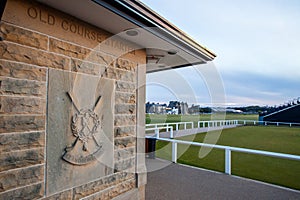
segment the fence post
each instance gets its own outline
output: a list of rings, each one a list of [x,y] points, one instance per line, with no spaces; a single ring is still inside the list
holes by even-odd
[[[174,142],[173,140],[172,145],[172,162],[177,163],[177,142]]]
[[[231,150],[228,148],[226,148],[225,151],[225,172],[226,174],[231,175]]]
[[[244,125],[246,125],[246,121],[244,121]]]
[[[203,128],[205,128],[205,122],[203,120]]]
[[[292,125],[292,123],[290,123],[290,128]]]
[[[193,127],[190,128],[194,129],[194,122],[191,122],[191,126]]]
[[[155,130],[155,135],[156,139],[159,139],[159,129],[157,127]]]
[[[178,123],[176,123],[176,131],[178,131]]]
[[[170,130],[170,138],[173,139],[174,138],[173,133],[173,127],[171,125]]]
[[[187,123],[185,121],[184,126],[184,130],[186,130],[186,125]]]

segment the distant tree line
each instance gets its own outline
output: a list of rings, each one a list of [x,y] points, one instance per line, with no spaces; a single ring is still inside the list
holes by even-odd
[[[244,107],[228,107],[229,109],[233,109],[242,111],[244,113],[248,113],[257,114],[261,112],[267,111],[267,110],[271,108],[267,106],[246,106]]]

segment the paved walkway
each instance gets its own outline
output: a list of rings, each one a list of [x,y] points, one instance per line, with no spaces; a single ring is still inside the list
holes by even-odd
[[[166,161],[155,159],[146,159],[148,173],[146,189],[146,200],[203,200],[210,199],[215,200],[220,199],[224,200],[229,199],[240,200],[271,199],[269,200],[286,199],[300,199],[300,191],[290,190],[259,182],[227,175],[224,174],[176,164]]]

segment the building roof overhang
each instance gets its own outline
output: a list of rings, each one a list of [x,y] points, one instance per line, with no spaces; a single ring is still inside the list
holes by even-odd
[[[127,30],[134,29],[138,30],[138,35],[125,37],[125,39],[136,44],[146,50],[147,58],[147,73],[188,66],[199,64],[203,64],[214,59],[217,56],[212,52],[199,44],[186,34],[161,16],[139,1],[131,0],[78,0],[74,1],[64,0],[36,0],[42,3],[64,12],[80,19],[114,34],[118,34]]]

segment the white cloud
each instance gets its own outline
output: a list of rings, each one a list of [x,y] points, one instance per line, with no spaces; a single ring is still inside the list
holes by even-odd
[[[148,0],[143,0],[148,4],[156,11],[160,12],[166,18],[183,30],[194,37],[199,43],[203,44],[213,51],[218,55],[215,62],[222,76],[229,72],[234,72],[234,75],[230,77],[232,81],[225,77],[225,88],[228,94],[228,102],[237,103],[243,103],[272,104],[293,97],[299,96],[300,78],[300,1],[296,0],[251,0],[198,0],[172,1],[162,0],[158,1]],[[260,78],[257,82],[253,79],[251,81],[240,81],[240,75],[247,80],[247,73],[254,75]],[[190,84],[197,89],[197,77],[190,76]],[[298,87],[285,85],[293,80],[293,84],[298,84]],[[247,96],[246,91],[251,88],[251,97]],[[263,83],[263,78],[270,82]],[[271,76],[275,80],[268,80]],[[202,84],[202,79],[198,84]],[[269,86],[271,82],[274,86]]]

